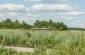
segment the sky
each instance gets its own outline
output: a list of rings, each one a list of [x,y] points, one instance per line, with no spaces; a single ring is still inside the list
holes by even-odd
[[[49,21],[47,20],[51,19],[55,22],[63,22],[69,27],[78,27],[85,28],[85,6],[84,7],[85,3],[85,0],[0,0],[0,21],[4,20],[8,18],[9,18],[14,21],[15,20],[17,19],[18,20],[21,22],[24,20],[25,22],[29,24],[33,24],[36,20],[45,20]]]

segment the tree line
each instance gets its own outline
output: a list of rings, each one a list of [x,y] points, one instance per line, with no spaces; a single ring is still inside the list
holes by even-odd
[[[85,28],[81,28],[75,27],[68,27],[68,30],[78,30],[85,31]]]
[[[5,19],[7,20],[2,20],[4,21],[0,22],[0,29],[28,29],[32,27],[29,25],[24,21],[21,23],[17,20],[14,21],[14,22],[10,19]]]
[[[54,29],[61,30],[66,30],[67,29],[67,25],[66,25],[62,22],[54,22],[50,19],[49,21],[44,20],[40,21],[41,20],[36,20],[36,21],[33,25],[27,24],[24,20],[21,24],[18,20],[12,21],[11,19],[7,19],[0,22],[0,29],[24,29],[37,28],[48,28],[52,30],[56,30]]]
[[[44,20],[40,21],[41,20],[36,20],[35,24],[34,22],[34,27],[39,28],[49,28],[51,30],[67,30],[68,29],[67,26],[68,25],[66,25],[62,22],[54,22],[50,19],[49,21]]]

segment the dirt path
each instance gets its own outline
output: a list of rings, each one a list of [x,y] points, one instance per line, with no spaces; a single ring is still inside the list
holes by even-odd
[[[34,48],[30,48],[20,47],[16,47],[4,46],[0,46],[1,47],[8,48],[9,49],[10,48],[18,52],[25,52],[34,53]],[[47,51],[47,53],[53,50],[47,49],[46,53]]]
[[[3,46],[4,48],[8,48],[9,49],[10,48],[16,50],[14,51],[23,52],[28,52],[33,53],[34,52],[34,48],[30,48],[20,47],[13,47],[7,46]],[[0,47],[2,47],[1,45]]]

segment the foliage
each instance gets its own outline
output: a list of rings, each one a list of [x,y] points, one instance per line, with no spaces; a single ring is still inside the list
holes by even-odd
[[[26,24],[24,20],[23,23],[19,23],[18,19],[17,21],[16,19],[14,22],[10,20],[12,19],[5,19],[7,20],[2,20],[4,21],[0,22],[0,29],[27,29],[31,28],[31,25],[28,25],[27,22]]]
[[[44,21],[46,20],[41,21],[37,20],[36,21],[34,24],[35,27],[40,28],[49,28],[51,30],[56,29],[54,30],[58,29],[56,30],[61,30],[62,27],[62,30],[67,30],[67,26],[62,22],[54,22],[50,19],[49,21]]]
[[[50,19],[49,21],[43,20],[42,21],[36,20],[36,22],[32,25],[27,24],[24,20],[21,24],[18,20],[13,21],[10,19],[5,19],[7,20],[2,20],[4,21],[0,22],[0,29],[26,29],[35,28],[33,27],[38,28],[47,28],[51,30],[61,30],[62,27],[62,30],[67,30],[67,26],[62,22],[54,22]]]

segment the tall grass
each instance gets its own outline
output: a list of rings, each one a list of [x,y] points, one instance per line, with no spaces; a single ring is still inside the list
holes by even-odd
[[[0,30],[0,45],[13,46],[20,46],[27,47],[31,47],[35,48],[35,55],[85,55],[85,32],[77,31],[28,31],[24,30],[26,31],[22,30],[6,30],[2,29],[4,30]],[[53,51],[48,51],[48,54],[47,51],[46,53],[47,49],[51,49]]]

